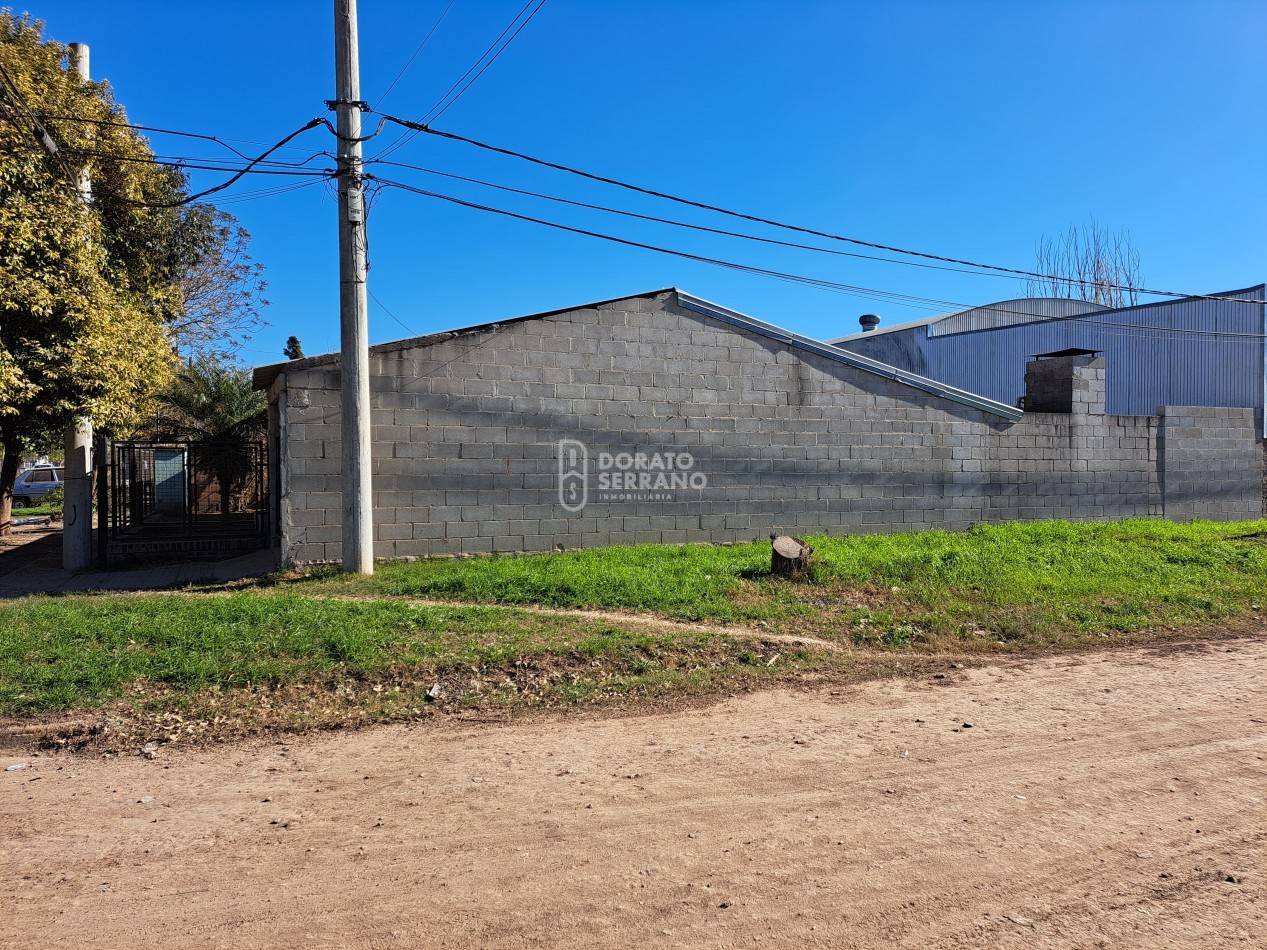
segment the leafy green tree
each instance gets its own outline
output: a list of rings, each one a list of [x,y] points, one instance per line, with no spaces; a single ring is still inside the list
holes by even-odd
[[[265,394],[253,389],[249,370],[208,361],[191,363],[179,372],[168,387],[156,398],[157,412],[147,428],[156,441],[189,441],[195,450],[199,466],[214,476],[218,486],[222,515],[230,514],[230,499],[243,488],[252,471],[251,443],[264,437],[267,425],[267,400]]]
[[[171,207],[189,192],[182,172],[157,165],[145,140],[130,128],[107,83],[85,82],[66,66],[67,47],[42,38],[43,25],[27,16],[0,9],[0,287],[0,532],[9,520],[14,480],[22,454],[58,444],[60,432],[76,417],[88,415],[96,427],[122,436],[133,429],[145,414],[148,403],[167,383],[177,362],[172,350],[198,306],[197,274],[239,275],[249,288],[258,271],[239,255],[245,233],[232,231],[231,219],[208,206]],[[93,185],[92,205],[84,206],[71,183],[80,170],[89,171]],[[39,146],[34,129],[37,119],[58,144],[60,159],[54,160]],[[221,297],[225,308],[244,297]]]
[[[294,360],[303,359],[304,355],[300,339],[296,335],[291,335],[288,339],[283,351],[283,355],[289,360]]]

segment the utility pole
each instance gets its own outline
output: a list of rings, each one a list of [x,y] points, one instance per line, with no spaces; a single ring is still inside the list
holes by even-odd
[[[90,566],[92,558],[92,520],[93,428],[89,417],[79,417],[69,424],[64,433],[64,476],[63,567],[68,570],[81,570]],[[90,77],[88,45],[73,42],[69,47],[71,67],[85,83]],[[75,184],[81,202],[87,208],[92,202],[91,179],[86,168],[79,172]],[[103,522],[99,530],[106,530]]]
[[[359,99],[359,59],[355,0],[334,0],[336,99],[331,103],[337,114],[338,191],[341,330],[342,494],[342,561],[345,572],[373,574],[373,524],[367,299],[366,222],[362,171],[361,110],[369,107]]]

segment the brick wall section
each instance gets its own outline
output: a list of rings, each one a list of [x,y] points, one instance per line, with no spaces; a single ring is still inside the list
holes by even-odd
[[[1160,410],[1160,473],[1164,496],[1164,513],[1167,518],[1179,521],[1198,519],[1231,520],[1259,518],[1262,513],[1263,454],[1260,446],[1244,438],[1245,428],[1255,428],[1255,410],[1246,408],[1190,407],[1165,407]]]
[[[1162,514],[1157,417],[1108,417],[1090,410],[1103,406],[1103,363],[1086,359],[1077,369],[1079,396],[1068,414],[1031,413],[1015,423],[680,308],[671,292],[451,335],[437,341],[376,347],[371,355],[374,439],[375,555],[382,558],[586,547],[618,543],[750,540],[779,530],[798,533],[963,528],[974,522],[1021,518],[1108,518]],[[340,437],[337,363],[289,368],[273,387],[281,445],[280,506],[284,558],[301,563],[341,557]],[[690,453],[708,487],[675,491],[662,500],[607,498],[596,488],[600,453]],[[579,440],[589,452],[588,503],[578,512],[560,503],[558,446],[561,439]],[[1229,479],[1225,490],[1236,497],[1208,503],[1240,511],[1240,481]],[[1228,416],[1226,438],[1237,442],[1239,421]]]

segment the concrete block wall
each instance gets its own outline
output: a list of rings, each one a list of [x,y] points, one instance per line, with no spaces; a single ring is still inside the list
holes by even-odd
[[[1260,445],[1244,438],[1245,429],[1257,429],[1255,410],[1244,408],[1199,407],[1164,407],[1160,409],[1160,474],[1164,495],[1164,515],[1171,520],[1182,521],[1197,519],[1230,520],[1258,518],[1262,515],[1263,451]]]
[[[620,543],[750,540],[779,530],[798,533],[963,528],[974,522],[1019,518],[1111,518],[1164,513],[1157,452],[1159,418],[1103,416],[1103,363],[1087,360],[1074,384],[1087,386],[1068,413],[1029,413],[1015,423],[682,308],[671,292],[376,348],[371,352],[374,441],[375,555],[384,558],[586,547]],[[318,359],[289,367],[272,388],[282,457],[279,484],[283,557],[294,562],[337,560],[341,555],[339,374],[337,363]],[[586,469],[569,477],[573,489],[584,489],[584,506],[560,495],[560,440],[581,443]],[[657,491],[654,464],[686,463],[689,486]],[[602,488],[601,475],[633,474],[633,487]],[[1238,481],[1227,483],[1226,510],[1240,510]],[[627,457],[632,470],[602,469],[603,461]],[[1229,416],[1229,446],[1240,436]]]

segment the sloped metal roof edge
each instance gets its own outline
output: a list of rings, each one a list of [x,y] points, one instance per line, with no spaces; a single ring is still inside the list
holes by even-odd
[[[926,378],[832,345],[803,336],[677,290],[678,304],[684,308],[795,347],[969,407],[1001,416],[1014,421],[1023,417],[1023,411],[1015,407]]]
[[[859,339],[868,339],[887,334],[904,331],[931,324],[963,311],[957,311],[953,313],[940,314],[889,326],[881,326],[869,331],[858,331],[825,341],[830,345],[834,345]]]
[[[1088,307],[1086,312],[1062,317],[1045,317],[1038,315],[1028,315],[1021,311],[1016,311],[1016,316],[1031,316],[1030,320],[1019,320],[1008,326],[1014,326],[1056,320],[1074,320],[1081,317],[1138,310],[1175,304],[1180,302],[1205,299],[1209,297],[1232,298],[1242,297],[1247,302],[1267,300],[1267,284],[1260,283],[1245,288],[1223,291],[1205,295],[1179,296],[1157,301],[1114,308],[1088,301],[1080,302]],[[988,304],[977,305],[942,314],[867,331],[854,332],[825,341],[831,346],[932,325],[976,310],[994,310],[1005,312],[1006,305],[1031,300],[1067,300],[1071,298],[1013,298]],[[958,332],[980,332],[978,329]],[[991,330],[1000,328],[990,327],[982,329]]]

